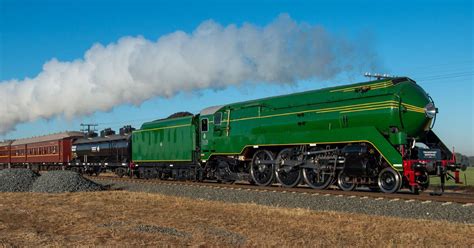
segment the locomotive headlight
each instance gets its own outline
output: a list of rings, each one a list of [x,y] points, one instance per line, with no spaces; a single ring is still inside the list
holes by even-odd
[[[433,102],[428,103],[425,107],[425,113],[428,118],[434,118],[438,112],[438,110],[435,106]]]

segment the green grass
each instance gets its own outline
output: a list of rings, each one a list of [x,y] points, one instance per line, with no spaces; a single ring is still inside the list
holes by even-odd
[[[455,184],[454,180],[450,179],[448,182],[447,180],[445,185],[450,186],[474,186],[474,167],[468,167],[466,171],[461,171],[460,174],[460,182],[461,180],[462,184]],[[438,177],[431,177],[430,180],[430,185],[439,185],[440,183],[440,178]],[[450,173],[453,175],[454,177],[454,173]]]

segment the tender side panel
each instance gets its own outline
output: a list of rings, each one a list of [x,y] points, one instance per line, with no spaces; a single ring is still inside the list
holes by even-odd
[[[186,118],[173,119],[160,121],[152,125],[146,124],[147,129],[143,129],[133,132],[132,137],[132,160],[137,163],[144,162],[192,161],[195,148],[195,127],[192,122],[192,117],[184,117]]]

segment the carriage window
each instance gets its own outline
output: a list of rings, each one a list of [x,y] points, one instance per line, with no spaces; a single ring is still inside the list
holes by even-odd
[[[216,125],[220,125],[222,117],[222,113],[220,112],[216,113],[215,112],[214,119],[214,124]]]
[[[207,132],[208,130],[208,119],[202,119],[201,122],[201,131],[203,132]]]

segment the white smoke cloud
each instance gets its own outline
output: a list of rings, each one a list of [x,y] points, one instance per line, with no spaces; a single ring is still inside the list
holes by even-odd
[[[191,34],[179,31],[160,37],[157,41],[151,41],[141,37],[125,37],[106,46],[95,44],[85,53],[84,58],[68,62],[53,59],[43,64],[43,71],[32,79],[0,81],[0,134],[4,134],[14,129],[17,124],[36,120],[40,118],[48,119],[58,116],[69,118],[91,114],[97,111],[107,111],[120,104],[139,104],[148,99],[155,97],[171,97],[180,92],[212,88],[219,89],[244,83],[290,83],[304,79],[329,79],[342,73],[365,70],[375,63],[371,51],[355,42],[350,42],[340,37],[334,37],[321,27],[296,22],[284,13],[267,26],[261,27],[250,24],[223,26],[211,20],[203,22]]]

